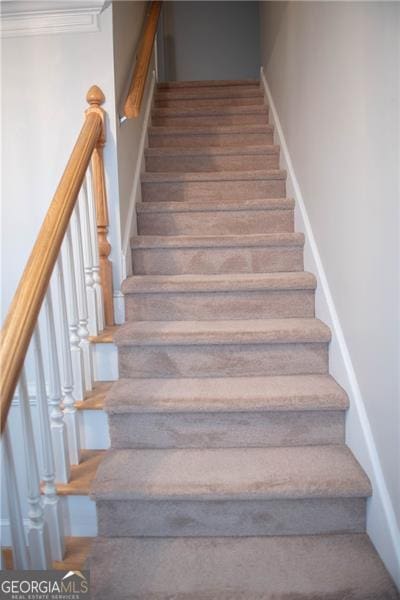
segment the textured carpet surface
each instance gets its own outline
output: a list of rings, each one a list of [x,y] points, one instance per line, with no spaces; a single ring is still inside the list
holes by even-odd
[[[90,562],[93,600],[394,600],[399,597],[388,573],[365,532],[367,499],[373,492],[367,476],[345,443],[345,414],[349,404],[346,393],[329,374],[330,329],[315,317],[316,277],[304,271],[304,234],[295,231],[294,201],[286,196],[286,172],[279,167],[280,151],[258,81],[165,82],[156,89],[141,184],[141,200],[137,205],[137,234],[131,239],[133,275],[123,283],[127,322],[116,332],[120,377],[106,398],[111,444],[93,484],[91,496],[97,502],[98,534]]]
[[[332,497],[369,496],[371,491],[368,479],[348,449],[344,445],[338,446],[277,447],[267,448],[242,448],[147,450],[121,450],[109,452],[99,468],[92,492],[95,498],[112,498],[119,499],[152,497],[157,498],[183,498],[200,499],[221,497],[225,499],[282,498],[296,498],[326,496]]]
[[[397,600],[398,596],[367,537],[361,534],[346,535],[239,538],[123,539],[100,539],[95,543],[92,575],[95,597],[101,600],[117,599],[124,600],[327,600]]]

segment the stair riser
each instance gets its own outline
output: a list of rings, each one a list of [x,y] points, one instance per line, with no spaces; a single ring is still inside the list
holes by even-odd
[[[97,503],[99,535],[107,537],[122,536],[158,537],[197,536],[258,536],[316,534],[365,531],[365,498],[307,498],[303,499],[256,500],[172,501],[129,500],[121,501],[101,501]]]
[[[152,125],[157,126],[173,126],[182,127],[187,126],[191,127],[202,126],[242,125],[264,125],[268,123],[268,113],[256,113],[229,115],[215,115],[193,116],[152,116]]]
[[[269,246],[252,248],[241,247],[235,248],[190,248],[186,249],[174,248],[136,249],[132,251],[133,270],[134,274],[156,275],[191,274],[246,273],[303,271],[303,250],[302,246],[284,247]]]
[[[223,98],[210,98],[206,99],[198,98],[190,98],[186,99],[182,98],[178,99],[170,98],[161,98],[156,96],[154,104],[156,108],[187,109],[185,108],[192,109],[196,108],[201,109],[212,109],[221,107],[252,106],[259,106],[264,104],[264,98],[261,96],[237,97]]]
[[[277,318],[314,317],[314,290],[287,290],[283,291],[211,292],[192,293],[179,293],[131,294],[125,296],[126,321],[146,321],[191,320],[246,319],[250,316],[254,319]]]
[[[259,412],[176,414],[141,414],[133,413],[108,415],[112,448],[207,448],[285,446],[340,444],[344,443],[344,411],[306,411],[300,412],[284,411],[282,412]]]
[[[294,229],[294,210],[218,211],[208,211],[193,212],[144,213],[138,214],[138,231],[140,235],[199,235],[255,234],[272,233],[292,233]]]
[[[260,86],[256,85],[246,85],[234,86],[223,86],[219,87],[213,86],[203,86],[174,89],[165,89],[157,91],[156,95],[156,99],[175,98],[230,98],[261,96]]]
[[[181,134],[169,134],[149,133],[149,147],[183,147],[216,146],[235,146],[254,145],[273,144],[273,136],[272,132],[248,133],[233,133]]]
[[[264,180],[213,181],[197,182],[199,181],[173,182],[152,183],[142,182],[142,201],[171,201],[210,200],[220,201],[221,200],[244,200],[250,198],[254,199],[267,198],[280,198],[285,196],[285,180],[281,179],[268,179]]]
[[[324,343],[295,343],[293,344],[232,344],[198,345],[124,346],[119,348],[119,367],[120,377],[132,378],[157,377],[198,377],[290,375],[328,373],[328,345]]]
[[[146,170],[149,172],[201,172],[251,170],[260,169],[260,170],[279,169],[279,153],[272,154],[227,155],[217,156],[213,155],[191,156],[172,156],[168,157],[150,156],[146,156]]]

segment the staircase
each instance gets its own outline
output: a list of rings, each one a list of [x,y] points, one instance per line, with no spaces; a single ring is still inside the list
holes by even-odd
[[[90,563],[93,595],[97,600],[194,600],[327,599],[384,600],[398,598],[395,588],[365,532],[366,499],[372,494],[369,480],[344,442],[345,412],[349,403],[344,390],[330,377],[328,359],[330,330],[314,316],[315,277],[303,270],[303,235],[294,231],[294,203],[285,192],[286,173],[279,169],[279,147],[273,144],[273,131],[258,81],[160,83],[156,94],[142,183],[142,202],[137,205],[139,235],[132,239],[133,276],[124,283],[127,321],[114,336],[119,350],[119,380],[113,386],[106,401],[112,445],[99,469],[91,491],[97,506],[99,535],[94,544]]]

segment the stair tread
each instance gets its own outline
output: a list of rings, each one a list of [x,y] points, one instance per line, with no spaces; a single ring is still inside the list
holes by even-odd
[[[328,600],[348,598],[350,592],[352,600],[380,599],[395,600],[399,598],[392,580],[366,534],[338,534],[233,538],[214,537],[192,538],[100,538],[95,540],[92,549],[91,571],[96,599],[107,600],[114,598],[130,600],[134,594],[135,600],[154,600],[164,598],[194,600],[286,600],[290,598]]]
[[[209,107],[205,107],[201,109],[194,107],[155,107],[152,112],[152,116],[157,117],[185,117],[218,116],[231,115],[254,114],[262,114],[267,116],[268,112],[268,108],[263,104],[259,105],[249,105],[229,106]]]
[[[188,248],[202,248],[207,247],[211,248],[226,247],[249,247],[272,246],[303,246],[304,242],[304,234],[300,233],[272,233],[270,234],[221,235],[201,236],[159,236],[145,235],[133,236],[131,239],[131,246],[133,249],[138,248],[179,248],[183,249]]]
[[[234,79],[230,80],[223,79],[225,80],[197,80],[175,81],[171,81],[159,82],[157,85],[157,89],[173,89],[187,87],[213,87],[236,86],[247,86],[251,85],[258,86],[260,85],[260,80],[254,79]]]
[[[259,448],[145,449],[109,450],[99,468],[90,493],[96,499],[123,500],[128,499],[189,500],[233,499],[237,500],[327,497],[366,497],[372,494],[370,482],[351,452],[345,445],[326,446],[269,447]]]
[[[156,183],[179,182],[206,181],[229,181],[246,180],[253,181],[257,180],[286,179],[286,170],[272,169],[270,170],[236,171],[221,171],[199,172],[144,172],[141,177],[142,183]]]
[[[252,199],[240,201],[221,200],[218,203],[212,200],[203,200],[165,201],[137,202],[136,207],[137,213],[189,212],[207,212],[212,211],[216,212],[229,211],[270,210],[293,210],[295,205],[294,200],[289,198],[267,198],[265,199]]]
[[[273,126],[269,124],[259,125],[224,125],[216,126],[218,125],[206,126],[206,125],[194,127],[162,126],[152,126],[148,128],[148,132],[151,136],[153,134],[162,135],[187,135],[200,134],[198,135],[207,134],[231,134],[238,133],[236,134],[256,133],[271,133],[273,130]]]
[[[279,154],[279,146],[272,144],[244,145],[246,144],[238,146],[209,146],[193,147],[189,146],[179,147],[149,147],[145,149],[145,156],[160,156],[164,157],[181,156],[200,156],[215,155],[215,156],[228,155]]]
[[[226,344],[289,343],[328,343],[331,337],[330,330],[321,320],[311,318],[288,318],[284,319],[263,319],[196,321],[144,321],[128,322],[121,326],[113,339],[118,346],[141,344],[147,345],[180,344],[200,345],[205,344]]]
[[[155,93],[155,107],[180,107],[184,106],[202,108],[206,108],[210,106],[252,106],[256,105],[260,106],[265,104],[263,95],[255,91],[256,92],[247,95],[243,94],[228,97],[226,93],[220,93],[216,95],[209,94],[205,95],[181,95],[177,97],[172,95],[160,94]]]
[[[210,274],[160,275],[135,275],[128,278],[123,282],[122,288],[123,294],[138,293],[193,292],[227,291],[278,290],[316,289],[316,280],[313,274],[305,272],[277,272],[275,273],[241,273],[228,275],[224,274]]]
[[[76,495],[80,496],[89,494],[89,491],[96,474],[96,472],[105,454],[106,450],[101,450],[81,449],[80,456],[80,464],[72,465],[71,468],[70,479],[68,483],[57,483],[56,486],[57,494],[61,496],[67,496]]]
[[[106,395],[108,394],[113,384],[113,381],[97,381],[94,385],[93,389],[85,394],[84,400],[75,402],[75,406],[77,410],[104,410],[104,403]]]
[[[63,539],[64,543],[64,552],[62,560],[52,560],[52,569],[63,571],[71,571],[84,570],[89,556],[94,538],[92,537],[85,537],[69,536],[65,535]],[[3,568],[4,570],[9,571],[15,570],[17,566],[14,562],[12,548],[8,548],[3,546],[2,549],[4,563]]]
[[[182,379],[121,379],[113,384],[107,395],[105,409],[109,414],[143,413],[218,412],[285,411],[344,410],[348,408],[348,396],[330,375],[299,375],[294,376],[194,378]]]
[[[163,89],[158,89],[155,94],[155,100],[158,101],[166,99],[171,100],[177,100],[198,99],[205,100],[219,98],[229,99],[244,98],[258,98],[263,99],[264,95],[258,86],[246,85],[241,86],[222,86],[218,87],[214,86],[206,86],[189,88]]]

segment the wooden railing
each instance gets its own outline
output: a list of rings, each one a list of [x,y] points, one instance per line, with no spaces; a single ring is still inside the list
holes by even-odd
[[[8,508],[14,568],[49,569],[53,560],[62,560],[64,549],[63,525],[55,487],[57,482],[68,483],[71,465],[80,462],[80,436],[76,402],[81,401],[92,388],[94,381],[90,336],[96,336],[108,325],[113,325],[112,273],[109,258],[111,247],[107,239],[108,216],[103,157],[103,147],[105,143],[105,113],[101,107],[105,99],[101,90],[94,85],[87,94],[88,107],[83,126],[49,208],[16,292],[1,332],[0,351],[1,380],[0,397],[3,467],[7,481]],[[19,401],[21,431],[18,436],[9,431],[7,418],[14,395]],[[21,488],[21,475],[25,480],[28,508],[28,528],[25,534],[21,499],[17,491]],[[30,402],[31,388],[35,397],[39,431],[33,429]],[[20,445],[25,449],[22,469],[16,470],[14,458],[20,456]]]
[[[150,8],[145,25],[142,37],[139,44],[139,48],[136,62],[128,94],[124,106],[124,113],[126,118],[134,118],[139,115],[149,68],[152,53],[155,39],[162,2],[157,0],[151,2]]]

